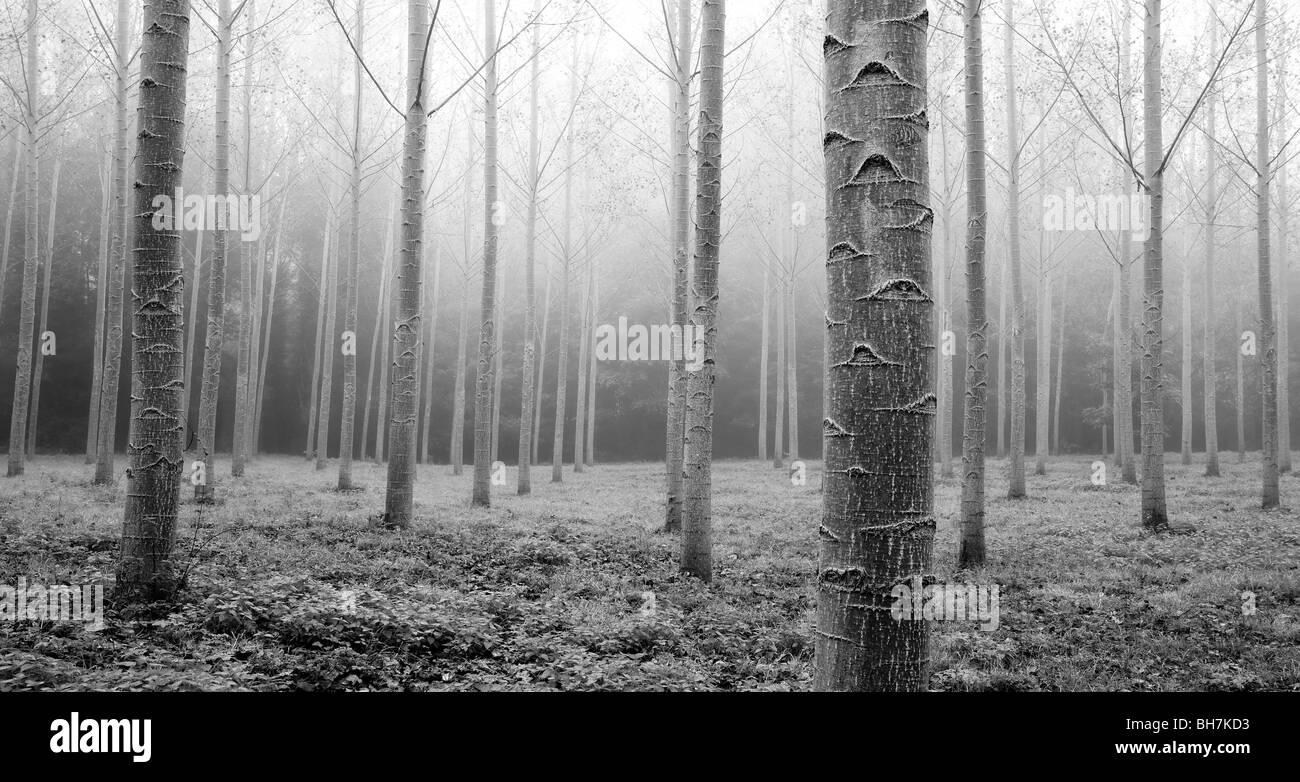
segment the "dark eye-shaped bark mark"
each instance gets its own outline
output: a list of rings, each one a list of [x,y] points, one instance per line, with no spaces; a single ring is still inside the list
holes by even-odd
[[[860,139],[850,137],[835,129],[831,129],[824,134],[823,145],[824,149],[828,150],[840,148],[853,144],[862,143]]]
[[[834,364],[833,367],[852,367],[856,366],[867,367],[898,366],[902,363],[883,358],[869,343],[855,343],[852,357],[845,361]]]
[[[848,325],[848,320],[832,320],[828,315],[824,315],[827,329],[834,327],[844,327]]]
[[[856,298],[857,301],[931,301],[930,297],[914,280],[903,278],[898,278],[885,281],[867,294]]]
[[[882,154],[875,154],[868,157],[859,167],[857,171],[845,185],[846,187],[896,183],[905,182],[910,183],[915,182],[903,175],[896,165]]]
[[[826,417],[823,421],[823,429],[824,437],[844,437],[851,438],[856,436],[834,420]]]
[[[841,89],[844,90],[901,85],[914,87],[918,86],[905,79],[896,71],[882,62],[873,60],[860,68],[854,78]]]
[[[932,515],[922,513],[911,518],[907,518],[887,524],[859,527],[854,531],[858,534],[864,536],[878,536],[899,533],[906,534],[933,531],[936,527],[936,521]],[[891,587],[900,583],[908,583],[912,577],[907,576],[890,585]],[[925,579],[933,579],[932,575],[922,575],[923,583],[927,583]]]
[[[818,577],[820,584],[824,588],[847,592],[861,592],[868,586],[868,577],[866,571],[860,568],[852,568],[828,567],[821,570]]]
[[[832,34],[824,37],[823,50],[824,57],[829,57],[853,47]]]
[[[831,248],[828,254],[827,263],[839,263],[868,258],[873,254],[864,252],[849,242],[839,242]]]
[[[912,199],[904,199],[895,200],[888,208],[899,213],[898,217],[902,218],[902,222],[892,222],[882,226],[886,229],[895,230],[915,230],[924,233],[930,233],[933,225],[933,209]]]
[[[920,415],[935,415],[936,411],[937,399],[936,394],[928,393],[917,399],[900,407],[882,407],[872,408],[877,412],[891,412]]]
[[[906,122],[925,130],[929,130],[928,115],[925,109],[920,110],[908,114],[888,115],[883,119]]]

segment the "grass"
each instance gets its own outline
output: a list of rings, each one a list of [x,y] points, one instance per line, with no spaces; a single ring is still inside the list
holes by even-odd
[[[716,463],[713,500],[715,581],[707,586],[676,573],[677,538],[661,533],[662,467],[652,464],[603,465],[551,485],[547,466],[534,470],[534,494],[515,496],[513,467],[489,510],[469,507],[471,475],[451,476],[446,466],[421,466],[416,489],[417,522],[397,534],[371,528],[383,505],[384,468],[364,462],[354,468],[360,492],[335,492],[336,465],[319,472],[300,457],[260,457],[238,481],[220,461],[219,505],[199,507],[184,494],[176,557],[188,574],[188,586],[172,603],[141,614],[110,607],[107,628],[96,634],[72,623],[0,622],[0,690],[372,690],[557,689],[570,690],[804,690],[810,688],[820,465],[809,460],[807,486],[792,486],[785,473],[757,461]],[[1006,462],[989,462],[987,566],[978,572],[954,573],[959,484],[951,478],[937,480],[934,572],[939,579],[994,584],[1000,587],[1000,625],[990,632],[968,622],[932,622],[931,688],[939,690],[1300,690],[1300,526],[1292,510],[1260,511],[1258,465],[1225,454],[1223,478],[1202,478],[1203,465],[1167,464],[1170,519],[1196,525],[1190,534],[1150,536],[1139,530],[1137,487],[1090,484],[1091,457],[1053,457],[1047,476],[1028,475],[1028,500],[1006,500]],[[91,486],[91,469],[75,458],[39,458],[23,477],[0,481],[0,583],[112,583],[125,488]],[[1283,502],[1300,492],[1300,477],[1285,475]],[[1243,614],[1243,591],[1255,593],[1256,614]]]

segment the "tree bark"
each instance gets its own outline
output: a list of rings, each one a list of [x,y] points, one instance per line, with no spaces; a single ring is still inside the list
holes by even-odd
[[[1267,509],[1279,506],[1277,354],[1275,312],[1273,303],[1270,246],[1269,194],[1271,174],[1268,110],[1267,39],[1267,0],[1255,0],[1255,26],[1257,109],[1257,146],[1256,153],[1257,195],[1258,288],[1260,321],[1259,349],[1262,397],[1262,508]]]
[[[340,341],[336,329],[339,292],[339,265],[346,255],[339,250],[335,234],[337,229],[335,214],[331,205],[325,221],[322,259],[322,280],[326,292],[324,338],[322,346],[320,384],[316,430],[315,467],[317,471],[325,469],[328,458],[331,426],[334,354],[340,349]]]
[[[1216,114],[1213,91],[1206,101],[1206,187],[1205,191],[1206,217],[1203,318],[1203,385],[1205,440],[1207,458],[1205,476],[1217,478],[1220,474],[1218,452],[1217,411],[1217,371],[1215,349],[1215,311],[1216,222],[1218,209],[1217,180]],[[1211,24],[1210,53],[1217,52],[1219,48],[1217,24]]]
[[[1145,0],[1144,129],[1145,183],[1150,199],[1149,233],[1144,250],[1143,342],[1141,377],[1141,440],[1143,463],[1141,490],[1142,526],[1150,531],[1162,531],[1168,527],[1163,464],[1163,298],[1163,138],[1161,122],[1161,0]]]
[[[24,216],[25,227],[24,259],[20,305],[21,309],[7,467],[7,476],[12,477],[23,475],[25,466],[25,446],[32,373],[32,351],[35,323],[35,304],[38,266],[38,243],[39,154],[37,129],[40,73],[39,48],[39,21],[36,0],[27,0],[26,73],[30,74],[24,96],[25,100],[23,126],[27,147],[24,189],[25,193]],[[120,340],[121,329],[119,324],[117,332]]]
[[[207,318],[196,448],[196,452],[204,464],[205,481],[195,485],[195,500],[206,503],[214,500],[213,486],[215,482],[216,422],[224,341],[225,311],[226,260],[230,234],[222,223],[212,227],[213,253],[210,263]],[[218,29],[216,45],[216,101],[215,112],[214,195],[224,197],[229,195],[229,172],[230,64],[233,20],[229,0],[218,0]]]
[[[517,495],[531,494],[531,465],[535,460],[534,454],[536,443],[533,423],[535,411],[539,408],[535,392],[540,386],[535,384],[538,363],[536,354],[537,340],[536,305],[536,230],[540,176],[539,114],[540,60],[540,24],[534,24],[531,39],[530,81],[529,92],[528,201],[525,228],[525,273],[524,318],[521,371],[521,397],[518,456]],[[541,7],[540,0],[534,0],[533,16],[536,23]]]
[[[711,497],[712,482],[714,395],[717,329],[716,322],[719,301],[718,272],[721,241],[723,108],[724,96],[723,60],[724,56],[725,0],[702,0],[701,72],[696,209],[697,223],[690,320],[697,358],[703,358],[698,368],[687,366],[681,548],[681,570],[706,582],[712,581]]]
[[[670,312],[675,333],[683,335],[682,344],[684,353],[689,293],[688,289],[690,226],[690,99],[693,66],[692,61],[692,0],[677,0],[677,30],[674,54],[676,89],[672,104],[674,109],[672,191],[673,288]],[[684,359],[674,354],[668,368],[669,375],[666,424],[666,498],[664,531],[678,533],[682,526],[683,480],[687,381]]]
[[[1007,158],[1008,181],[1007,210],[1009,226],[1007,260],[1010,268],[1012,305],[1011,346],[1012,351],[1010,401],[1011,413],[1010,434],[1009,499],[1026,497],[1025,460],[1026,417],[1026,374],[1024,350],[1025,306],[1022,276],[1020,218],[1020,163],[1021,143],[1019,139],[1014,54],[1015,33],[1012,27],[1014,16],[1014,0],[1006,0],[1005,20],[1004,65],[1006,88]]]
[[[171,560],[180,499],[184,423],[179,418],[184,385],[183,265],[181,259],[181,226],[156,231],[152,225],[157,195],[171,196],[182,181],[190,7],[187,0],[152,0],[144,5],[138,126],[140,130],[134,166],[134,216],[132,278],[133,394],[128,448],[129,466],[120,560],[116,576],[116,597],[131,603],[169,597],[179,585]]]
[[[967,2],[964,14],[964,53],[967,191],[966,243],[965,248],[968,333],[967,337],[964,400],[961,511],[961,539],[958,560],[959,568],[981,567],[985,560],[984,520],[985,516],[985,468],[987,373],[987,328],[985,278],[985,244],[987,220],[982,37],[982,24],[979,5]],[[1040,432],[1046,421],[1045,414],[1041,417]]]
[[[425,102],[428,78],[426,67],[430,20],[428,0],[409,0],[408,25],[407,88],[402,173],[403,190],[401,267],[398,276],[397,315],[393,338],[394,353],[391,384],[392,412],[389,426],[389,455],[385,509],[382,525],[390,528],[408,529],[412,521],[419,391],[419,353],[422,334],[421,289],[424,201],[424,173],[427,121]]]
[[[340,457],[337,487],[339,491],[351,491],[354,487],[352,473],[356,406],[357,363],[355,346],[358,324],[358,277],[361,248],[361,178],[362,148],[361,141],[364,88],[362,61],[365,35],[364,0],[358,0],[355,10],[353,44],[356,48],[353,72],[354,97],[350,179],[349,184],[349,240],[346,271],[346,293],[343,330],[353,339],[352,351],[342,352],[343,372],[343,392],[340,439]]]
[[[926,621],[892,618],[893,585],[918,581],[929,570],[934,529],[932,452],[935,399],[932,381],[933,301],[929,290],[932,212],[929,203],[926,41],[930,22],[925,3],[915,0],[869,3],[829,0],[825,44],[827,229],[824,441],[825,467],[818,573],[813,687],[817,690],[923,690],[927,681],[928,633]]]
[[[101,200],[98,262],[96,276],[96,309],[93,347],[94,351],[86,443],[85,464],[92,464],[96,462],[104,353],[104,331],[107,303],[108,246],[111,234],[112,215],[111,158],[101,169],[102,196]],[[188,329],[186,363],[188,369],[192,349],[193,325]],[[11,181],[16,185],[18,169],[17,136],[15,146],[14,172]],[[15,189],[12,184],[8,209],[12,210]],[[4,278],[8,257],[0,267],[0,280]],[[4,256],[8,254],[8,225],[6,225]],[[196,258],[194,284],[197,288],[198,263]],[[0,282],[0,302],[3,302],[3,283]],[[196,310],[196,305],[192,305],[188,314]],[[186,381],[188,388],[189,374],[187,370]],[[186,324],[194,317],[190,314]]]
[[[43,272],[40,321],[37,331],[38,339],[43,341],[43,336],[48,330],[49,303],[54,255],[54,238],[57,221],[57,206],[60,176],[62,167],[61,150],[57,150],[52,176],[50,205]],[[29,459],[36,455],[36,439],[39,421],[39,412],[45,353],[43,349],[36,350],[26,447]]]

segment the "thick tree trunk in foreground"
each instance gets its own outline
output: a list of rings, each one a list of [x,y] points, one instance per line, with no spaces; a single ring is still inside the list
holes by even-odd
[[[985,517],[985,463],[987,376],[987,323],[985,295],[985,238],[988,215],[986,201],[986,175],[981,18],[978,5],[968,2],[964,16],[964,51],[967,189],[966,243],[965,247],[968,333],[967,337],[963,421],[963,440],[961,514],[961,540],[958,559],[959,568],[982,567],[985,559],[984,521]],[[1040,431],[1046,426],[1045,405],[1041,405]],[[1045,447],[1045,438],[1039,445],[1040,454]]]
[[[497,215],[502,206],[498,201],[497,77],[495,0],[484,0],[485,31],[484,50],[487,60],[484,72],[484,178],[484,199],[485,205],[483,275],[480,309],[480,327],[476,382],[474,432],[474,479],[472,493],[472,505],[487,507],[491,501],[492,446],[494,417],[492,410],[495,384],[497,337],[497,268],[498,234]]]
[[[717,329],[716,320],[719,300],[718,273],[721,240],[723,107],[723,68],[725,17],[725,0],[703,0],[700,69],[701,73],[696,210],[697,223],[690,321],[695,338],[694,355],[701,360],[698,369],[687,366],[681,550],[681,570],[708,582],[712,577],[711,511],[715,366]]]
[[[932,383],[932,301],[929,291],[931,213],[929,202],[926,42],[930,19],[924,2],[911,0],[864,4],[848,0],[829,0],[825,44],[827,229],[824,453],[826,458],[817,586],[816,644],[813,687],[817,690],[923,690],[927,680],[928,634],[926,621],[891,617],[892,587],[929,573],[934,530],[932,448],[935,399]]]
[[[1269,196],[1271,172],[1268,112],[1267,0],[1255,0],[1255,28],[1257,104],[1257,135],[1256,166],[1257,182],[1256,203],[1258,258],[1258,289],[1260,324],[1258,353],[1260,358],[1262,399],[1262,507],[1267,509],[1279,506],[1277,355],[1275,314],[1273,301],[1270,244],[1270,203]]]
[[[424,203],[424,172],[427,120],[425,104],[428,76],[425,72],[427,55],[426,46],[430,22],[428,0],[409,0],[406,112],[402,170],[402,242],[397,293],[397,315],[393,337],[394,355],[391,381],[392,413],[389,423],[389,455],[385,509],[383,525],[390,528],[409,528],[412,519],[419,389],[419,358],[422,333],[421,303]]]
[[[178,585],[171,561],[184,460],[182,451],[184,425],[179,416],[184,388],[183,273],[180,226],[157,231],[153,225],[156,195],[172,196],[182,180],[190,10],[188,0],[150,0],[144,7],[138,140],[134,176],[132,364],[134,378],[128,451],[130,463],[116,595],[128,601],[148,601],[169,596]]]
[[[1142,471],[1141,490],[1142,526],[1150,531],[1162,531],[1168,526],[1163,465],[1164,428],[1163,421],[1163,200],[1163,138],[1161,120],[1161,0],[1146,0],[1144,82],[1143,86],[1145,182],[1150,199],[1149,232],[1144,251],[1144,288],[1142,321],[1143,329],[1141,373],[1141,423]]]

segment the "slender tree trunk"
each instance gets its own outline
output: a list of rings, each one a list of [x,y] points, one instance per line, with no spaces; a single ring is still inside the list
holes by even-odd
[[[1012,27],[1014,17],[1014,0],[1005,0],[1004,66],[1006,90],[1007,156],[1008,183],[1007,210],[1009,227],[1007,258],[1010,269],[1012,303],[1011,348],[1011,401],[1009,489],[1008,497],[1013,499],[1026,497],[1025,460],[1026,416],[1026,375],[1024,349],[1024,333],[1026,316],[1022,275],[1020,217],[1020,163],[1021,143],[1019,139],[1014,54],[1015,33]]]
[[[39,158],[37,129],[40,73],[39,52],[39,21],[36,0],[28,0],[27,5],[25,68],[28,75],[24,111],[23,130],[27,144],[25,179],[25,227],[24,259],[20,305],[21,309],[9,444],[7,475],[13,477],[22,475],[25,467],[25,447],[32,373],[32,351],[35,323],[35,304],[38,266],[38,238]],[[120,339],[121,329],[119,324],[117,333]]]
[[[1278,194],[1277,309],[1276,321],[1278,434],[1277,441],[1279,473],[1286,473],[1292,470],[1291,455],[1289,385],[1290,361],[1289,338],[1289,269],[1290,259],[1288,215],[1289,211],[1287,165],[1278,165]],[[1286,139],[1286,112],[1284,108],[1289,105],[1287,93],[1286,64],[1287,49],[1279,46],[1278,79],[1278,100],[1275,106],[1277,130]]]
[[[403,190],[401,267],[398,276],[397,315],[393,337],[394,356],[391,381],[392,411],[389,426],[389,455],[385,509],[383,525],[390,528],[408,528],[412,520],[419,390],[419,359],[422,333],[421,310],[421,277],[424,211],[424,171],[427,123],[425,99],[429,77],[426,71],[430,19],[428,0],[409,0],[408,20],[407,85],[402,173]]]
[[[674,54],[676,82],[676,92],[672,103],[675,119],[673,130],[672,210],[673,272],[671,315],[674,333],[682,335],[682,355],[685,351],[685,327],[688,318],[689,294],[688,289],[690,228],[690,105],[693,68],[692,0],[677,0],[678,24]],[[676,533],[682,529],[684,456],[686,435],[687,381],[684,357],[675,353],[668,367],[669,377],[666,424],[666,498],[664,531]],[[778,438],[778,459],[781,444]]]
[[[1119,240],[1120,254],[1119,276],[1120,296],[1118,315],[1119,330],[1117,334],[1120,350],[1116,372],[1116,408],[1119,414],[1116,434],[1119,445],[1122,481],[1136,486],[1137,478],[1134,439],[1132,372],[1134,341],[1129,270],[1132,259],[1131,239],[1129,231],[1121,231]],[[1121,104],[1125,137],[1132,138],[1130,102],[1127,96],[1132,89],[1130,41],[1132,26],[1132,3],[1124,3],[1123,32],[1120,38],[1120,58]],[[1130,171],[1122,170],[1121,181],[1131,181]]]
[[[930,294],[931,214],[929,200],[926,44],[930,19],[925,3],[915,0],[893,4],[829,0],[825,43],[827,227],[824,438],[825,478],[821,518],[813,688],[820,691],[924,690],[926,686],[929,648],[927,621],[890,616],[895,584],[915,584],[929,571],[934,530],[932,453],[935,398],[932,375],[933,301]],[[866,259],[890,256],[889,268]]]
[[[1008,395],[1007,368],[1006,355],[1008,343],[1007,336],[1008,330],[1007,301],[1010,297],[1008,268],[1009,264],[1004,260],[999,265],[998,309],[996,382],[997,392],[996,402],[997,408],[997,454],[1000,459],[1007,455],[1006,439]],[[949,359],[947,372],[948,378],[946,383],[949,388],[949,405],[951,409],[951,359]],[[949,329],[948,318],[945,314],[945,327]],[[945,283],[945,292],[949,286]],[[944,453],[950,453],[950,447]],[[950,439],[950,432],[945,439]]]
[[[183,273],[180,225],[171,230],[155,230],[152,226],[155,196],[171,196],[182,181],[190,7],[187,0],[153,0],[144,6],[138,141],[134,169],[135,221],[132,277],[133,392],[128,452],[130,461],[119,566],[116,575],[116,598],[130,602],[149,601],[170,596],[179,584],[171,562],[183,469],[183,423],[179,417],[183,392]]]
[[[797,380],[798,374],[796,321],[795,292],[795,258],[790,256],[791,271],[786,292],[787,334],[789,344],[787,350],[787,373],[789,425],[789,453],[792,461],[799,459],[798,410],[798,399]]]
[[[784,286],[784,270],[780,271],[777,278],[776,313],[776,365],[776,390],[775,437],[773,459],[773,468],[780,469],[784,468],[786,412],[788,408],[786,396],[788,375],[786,350],[788,345],[785,337],[786,299],[783,294]]]
[[[237,339],[236,400],[233,426],[232,477],[243,477],[248,456],[249,372],[255,316],[252,277],[254,257],[247,244],[242,238],[235,243],[235,258],[240,268],[236,277],[239,286],[236,331]],[[247,19],[247,30],[245,34],[244,79],[243,92],[244,148],[243,195],[249,198],[252,194],[252,161],[254,150],[252,139],[252,102],[253,62],[255,50],[257,25],[254,1],[248,0],[243,12]]]
[[[1163,464],[1163,278],[1163,137],[1161,123],[1161,0],[1145,0],[1144,125],[1145,184],[1150,196],[1149,232],[1144,251],[1143,350],[1141,373],[1142,471],[1142,524],[1148,531],[1162,531],[1168,527]]]
[[[431,464],[433,460],[432,451],[434,395],[433,391],[434,371],[436,364],[435,350],[441,271],[441,249],[439,242],[430,242],[426,251],[431,250],[432,281],[431,292],[428,298],[429,328],[424,353],[425,372],[424,389],[425,406],[424,411],[424,421],[421,433],[422,442],[420,449],[424,462]]]
[[[349,204],[349,242],[346,264],[346,293],[343,330],[354,341],[350,350],[342,351],[343,373],[343,392],[340,439],[340,457],[337,487],[341,492],[354,489],[352,471],[356,406],[357,363],[355,347],[358,324],[358,277],[361,247],[361,174],[362,152],[361,139],[364,90],[362,60],[365,36],[364,0],[358,0],[355,10],[353,44],[356,48],[353,72],[353,86],[354,92]]]
[[[528,198],[525,228],[525,270],[524,321],[521,370],[521,397],[518,456],[517,495],[531,494],[531,464],[535,462],[536,439],[533,424],[535,411],[539,408],[535,393],[540,386],[534,384],[538,373],[536,306],[536,228],[538,208],[538,191],[540,183],[539,101],[540,73],[540,25],[535,23],[532,30],[529,97]],[[534,0],[533,16],[536,23],[541,9],[541,0]]]
[[[951,328],[949,308],[950,294],[946,272],[951,256],[951,216],[946,199],[944,205],[942,251],[937,268],[932,272],[934,281],[936,308],[939,315],[938,329],[935,344],[940,347],[936,351],[938,393],[936,408],[936,426],[939,436],[940,469],[942,477],[951,479],[954,475],[952,458],[953,372],[953,356],[945,354],[943,348],[946,342],[944,334]],[[948,163],[946,127],[941,125],[941,146],[944,178],[947,174]]]
[[[195,248],[189,304],[186,312],[185,391],[183,395],[182,420],[186,427],[185,436],[187,449],[195,435],[189,424],[193,391],[192,385],[196,338],[199,315],[204,235],[207,231],[201,230],[196,232]]]
[[[40,321],[37,333],[39,341],[43,343],[48,327],[49,304],[54,254],[54,238],[57,221],[57,203],[62,161],[60,149],[56,154],[52,176],[50,205],[44,262],[40,316]],[[34,458],[36,451],[36,438],[39,420],[39,412],[45,353],[42,344],[41,348],[36,351],[26,448],[29,458]]]
[[[280,244],[287,198],[281,198],[272,243],[270,278],[266,300],[266,319],[262,334],[262,346],[259,352],[260,366],[258,371],[257,392],[254,416],[254,441],[260,443],[263,415],[264,400],[267,377],[270,340],[273,328],[280,253]]]
[[[1181,428],[1180,458],[1183,465],[1191,465],[1193,417],[1192,413],[1194,401],[1192,395],[1192,369],[1193,361],[1191,277],[1190,271],[1191,259],[1185,254],[1181,262],[1182,270],[1181,335],[1180,387],[1181,403]]]
[[[461,303],[458,325],[458,343],[452,431],[449,455],[454,475],[461,475],[463,470],[465,409],[465,383],[468,333],[469,323],[469,298],[470,280],[468,272],[469,256],[465,254],[466,271],[463,277]]]
[[[476,383],[474,433],[474,480],[471,504],[486,507],[491,504],[492,441],[494,416],[492,410],[496,358],[497,302],[497,274],[498,226],[495,217],[502,205],[498,203],[497,120],[497,78],[495,1],[484,0],[486,66],[484,70],[484,193],[485,205],[483,273],[480,313],[480,328]]]
[[[331,426],[334,355],[341,344],[336,331],[337,303],[339,296],[339,263],[347,257],[338,248],[335,235],[337,229],[335,212],[331,206],[326,218],[322,268],[328,272],[322,274],[326,292],[324,338],[322,346],[319,403],[316,428],[315,467],[317,471],[325,469],[328,458]]]
[[[541,426],[541,416],[542,408],[541,399],[544,386],[548,336],[548,329],[550,317],[551,289],[552,277],[548,258],[545,272],[546,282],[537,354],[537,378],[534,387],[536,394],[533,405],[533,424],[531,462],[535,467],[539,462],[539,453]]]
[[[1036,355],[1035,399],[1036,403],[1035,474],[1046,475],[1046,461],[1049,445],[1049,404],[1051,389],[1050,364],[1052,336],[1051,309],[1052,283],[1050,271],[1045,268],[1046,258],[1040,256],[1038,296],[1038,315],[1036,325],[1037,348]]]
[[[577,358],[578,370],[578,383],[576,391],[574,449],[574,473],[585,473],[585,457],[587,401],[590,339],[591,333],[589,327],[592,291],[591,258],[587,261],[586,278],[579,307],[579,349]]]
[[[501,396],[503,376],[503,364],[504,356],[503,345],[504,327],[495,328],[494,363],[492,394],[492,416],[491,453],[490,458],[492,463],[498,462],[501,422]],[[497,278],[498,289],[496,299],[498,303],[498,312],[502,314],[505,310],[505,288],[507,275],[503,271]]]
[[[758,456],[761,462],[767,460],[768,428],[768,399],[770,339],[769,327],[771,303],[770,288],[770,267],[765,265],[763,272],[762,290],[760,366],[759,373]]]
[[[1277,338],[1272,290],[1269,217],[1269,195],[1271,172],[1268,112],[1267,37],[1267,0],[1255,0],[1256,23],[1255,28],[1257,104],[1257,147],[1256,152],[1257,198],[1258,284],[1260,321],[1259,354],[1260,358],[1262,398],[1262,508],[1267,509],[1279,506]]]
[[[568,374],[570,303],[570,291],[572,271],[571,233],[572,215],[572,176],[574,161],[575,128],[570,122],[566,142],[564,194],[564,221],[562,241],[563,262],[561,267],[562,287],[559,321],[558,354],[554,426],[552,449],[552,483],[563,482],[563,452],[566,418],[566,397]],[[576,106],[579,97],[577,77],[579,50],[575,44],[572,56],[570,91],[570,104]]]
[[[724,58],[725,0],[702,0],[701,71],[696,212],[697,221],[690,319],[698,368],[687,365],[681,549],[681,570],[708,583],[712,578],[711,512],[714,400],[717,327],[716,322],[719,301],[718,270],[721,242],[723,108],[724,96],[723,62]]]
[[[383,397],[386,393],[386,388],[380,388],[376,386],[377,357],[379,356],[379,342],[387,327],[384,321],[386,305],[391,296],[390,290],[392,242],[394,231],[393,216],[397,209],[396,198],[387,213],[389,217],[385,229],[385,237],[380,265],[381,269],[380,286],[377,298],[371,345],[368,353],[366,394],[363,406],[363,416],[360,458],[365,459],[367,444],[371,442],[369,437],[370,413],[372,406],[372,398],[376,396]],[[383,369],[379,368],[379,382],[382,387]],[[382,429],[382,419],[377,419],[376,426]],[[374,445],[377,449],[378,434]]]
[[[217,226],[212,226],[213,250],[209,273],[208,306],[196,447],[196,452],[204,463],[205,480],[195,485],[195,500],[201,502],[210,502],[214,499],[213,486],[215,480],[216,422],[224,341],[226,265],[227,251],[230,235],[219,214]],[[229,173],[230,63],[232,40],[232,15],[229,0],[218,0],[218,27],[216,47],[216,101],[215,114],[214,193],[219,196],[229,196]]]
[[[1245,409],[1244,356],[1239,346],[1236,351],[1236,421],[1238,456],[1238,463],[1244,463],[1246,450],[1245,437]],[[1236,333],[1239,335],[1243,333],[1243,322],[1240,308],[1236,308]]]
[[[1064,382],[1063,367],[1066,348],[1066,308],[1068,301],[1068,297],[1063,295],[1058,309],[1057,322],[1057,348],[1055,378],[1056,378],[1053,395],[1052,453],[1061,454],[1061,405]],[[1069,292],[1069,277],[1068,272],[1063,279],[1063,290]]]
[[[102,196],[101,200],[98,262],[96,276],[96,317],[93,340],[93,364],[86,443],[85,464],[95,464],[99,433],[98,426],[100,408],[104,350],[104,328],[105,324],[109,244],[112,219],[111,159],[101,169]],[[192,325],[187,340],[186,364],[188,368],[192,349]],[[10,179],[16,184],[18,167],[17,138],[15,138],[14,174]],[[11,211],[15,193],[11,185],[9,207]],[[198,263],[196,258],[194,284],[197,288]],[[7,257],[8,232],[6,228],[4,253]],[[0,264],[0,280],[5,276],[4,266]],[[190,314],[196,309],[195,305],[191,305]],[[189,374],[187,370],[186,381],[188,388]],[[4,301],[0,291],[0,303]],[[0,282],[1,292],[4,285]]]
[[[594,335],[590,344],[588,355],[588,369],[587,378],[589,385],[587,395],[587,404],[586,413],[587,417],[586,436],[586,446],[584,450],[584,459],[587,467],[593,467],[595,462],[594,449],[595,437],[596,391],[597,385],[596,380],[597,366]],[[592,283],[592,299],[590,307],[591,313],[588,325],[588,334],[594,334],[596,328],[599,297],[599,279],[595,278]]]
[[[14,208],[17,198],[17,189],[20,170],[25,171],[24,153],[22,144],[25,140],[25,134],[15,133],[13,145],[13,167],[10,178],[9,198],[7,202],[3,242],[3,246],[0,246],[0,313],[3,312],[4,295],[9,265],[9,254],[12,235],[12,227]],[[109,207],[105,206],[106,222],[111,225],[111,219],[107,217]],[[104,275],[100,274],[99,287],[104,287]],[[105,199],[107,204],[112,204],[112,195],[106,195]],[[101,238],[105,233],[101,228]],[[111,168],[111,154],[109,167]],[[107,242],[100,242],[102,246]]]
[[[329,289],[329,253],[330,235],[327,229],[322,238],[322,249],[318,288],[315,345],[311,384],[311,394],[308,412],[308,429],[305,456],[309,461],[313,460],[316,453],[317,431],[319,420],[319,396],[321,388],[321,373],[324,354],[332,348],[328,341],[330,337],[326,329],[326,325]]]
[[[985,234],[987,225],[982,37],[982,24],[979,6],[968,2],[963,16],[965,49],[964,53],[967,185],[967,226],[965,250],[968,330],[966,352],[963,434],[963,471],[961,501],[961,539],[958,562],[960,569],[984,565],[986,399],[987,395],[987,327],[985,285]]]
[[[1216,225],[1218,207],[1217,182],[1216,114],[1213,97],[1206,99],[1206,173],[1207,179],[1205,192],[1206,218],[1203,318],[1204,337],[1203,342],[1203,384],[1205,437],[1207,460],[1205,476],[1219,477],[1216,386],[1215,325],[1216,311],[1215,307]],[[1211,23],[1210,53],[1218,51],[1217,25]]]

